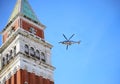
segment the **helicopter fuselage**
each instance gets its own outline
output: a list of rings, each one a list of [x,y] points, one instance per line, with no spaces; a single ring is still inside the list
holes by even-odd
[[[66,45],[66,51],[68,49],[68,45],[69,46],[76,43],[79,44],[80,44],[80,41],[74,41],[70,40],[74,35],[74,34],[68,39],[64,34],[63,35],[66,40],[64,41],[58,42],[65,45]]]
[[[64,42],[59,42],[65,45],[70,45],[76,43],[80,44],[79,43],[81,42],[77,41],[79,42],[71,41],[62,41]]]

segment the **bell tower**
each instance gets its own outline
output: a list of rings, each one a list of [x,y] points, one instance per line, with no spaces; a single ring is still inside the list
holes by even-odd
[[[17,0],[16,4],[12,13],[10,17],[6,26],[5,27],[2,32],[3,41],[2,45],[0,49],[0,84],[54,84],[53,73],[55,68],[52,66],[51,61],[51,53],[52,45],[45,41],[44,36],[44,32],[45,26],[39,21],[31,7],[27,0]]]

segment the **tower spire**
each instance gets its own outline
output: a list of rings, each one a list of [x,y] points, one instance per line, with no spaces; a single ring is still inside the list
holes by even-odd
[[[27,0],[17,0],[16,4],[12,13],[8,21],[8,23],[13,20],[14,20],[15,17],[20,14],[21,15],[26,17],[36,22],[40,23],[36,15],[32,9],[30,5]]]

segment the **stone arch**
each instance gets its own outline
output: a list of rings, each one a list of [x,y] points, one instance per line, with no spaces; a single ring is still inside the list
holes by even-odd
[[[35,56],[35,51],[33,47],[30,47],[30,48],[29,52],[30,50],[30,54],[31,56]]]
[[[3,57],[2,60],[2,65],[4,68],[5,64],[5,60],[6,62],[5,57]]]
[[[9,54],[11,60],[13,57],[13,50],[11,48],[10,52],[10,56]]]
[[[40,54],[39,50],[36,50],[35,54],[36,58],[40,59]]]
[[[25,49],[25,53],[28,54],[29,54],[29,47],[26,43],[24,47]]]
[[[16,46],[14,46],[13,49],[14,56],[16,56]]]
[[[44,52],[41,52],[41,57],[40,55],[41,61],[45,62],[46,61],[45,54]]]
[[[7,52],[6,57],[6,62],[9,63],[9,56]]]

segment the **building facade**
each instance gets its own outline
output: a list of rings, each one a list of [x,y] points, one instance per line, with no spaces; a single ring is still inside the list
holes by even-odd
[[[52,45],[45,41],[44,36],[44,32],[45,26],[39,21],[34,12],[29,4],[27,0],[17,0],[16,4],[12,13],[9,19],[7,24],[3,30],[2,33],[3,41],[2,45],[0,49],[0,84],[54,84],[53,74],[55,68],[52,66],[51,61],[51,53]]]

